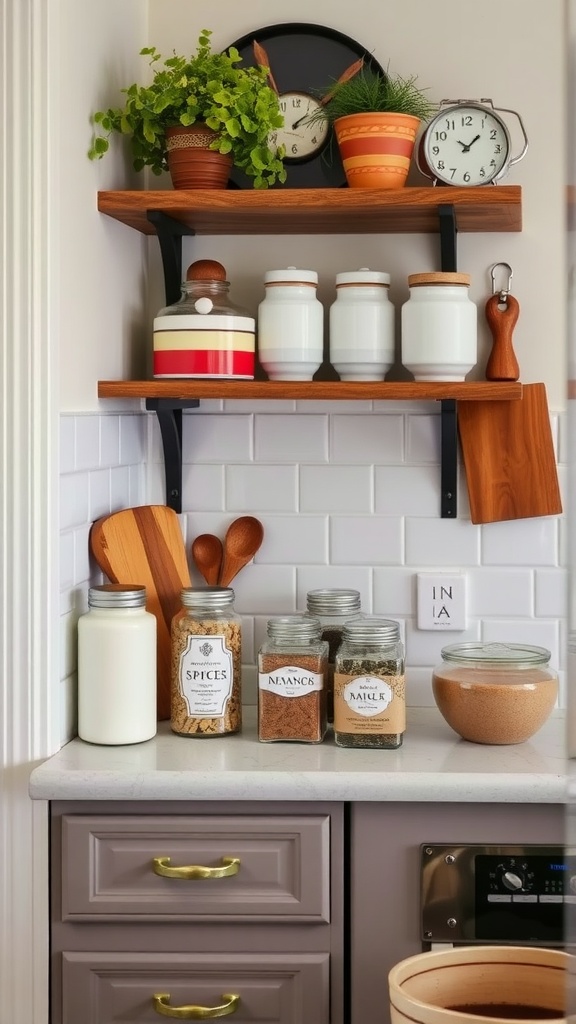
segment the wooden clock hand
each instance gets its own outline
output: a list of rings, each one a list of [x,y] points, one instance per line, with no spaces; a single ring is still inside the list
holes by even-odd
[[[332,89],[319,100],[320,105],[324,106],[330,101],[338,84],[348,81],[350,79],[360,71],[364,65],[364,59],[362,58],[349,66],[340,76],[336,81]]]
[[[271,71],[269,59],[265,50],[255,39],[253,42],[253,50],[255,58],[258,64],[268,69],[268,81],[270,86],[277,95],[279,95],[279,91]]]

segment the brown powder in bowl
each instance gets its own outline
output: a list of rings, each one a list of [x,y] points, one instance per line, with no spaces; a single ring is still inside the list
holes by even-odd
[[[482,744],[514,744],[524,742],[537,732],[548,718],[556,702],[558,690],[558,679],[550,670],[533,667],[513,672],[496,668],[479,670],[463,666],[443,666],[434,672],[432,682],[435,701],[446,722],[464,739]]]

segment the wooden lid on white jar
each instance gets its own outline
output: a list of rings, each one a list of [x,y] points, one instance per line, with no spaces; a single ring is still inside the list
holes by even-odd
[[[408,287],[432,285],[458,285],[469,286],[471,282],[471,276],[465,273],[451,272],[430,272],[409,275],[408,280]]]

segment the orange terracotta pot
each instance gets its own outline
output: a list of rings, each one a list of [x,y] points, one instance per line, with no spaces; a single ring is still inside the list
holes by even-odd
[[[209,145],[216,137],[216,132],[204,125],[195,124],[189,127],[177,126],[166,129],[167,160],[174,189],[217,189],[226,188],[232,166],[232,157],[209,149]]]
[[[349,187],[394,189],[405,186],[420,120],[414,116],[394,113],[360,113],[340,117],[333,123]]]

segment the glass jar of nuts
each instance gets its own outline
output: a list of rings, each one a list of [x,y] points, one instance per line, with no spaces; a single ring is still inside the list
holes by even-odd
[[[188,587],[181,592],[182,610],[172,619],[171,634],[171,729],[181,735],[198,737],[219,736],[238,732],[241,727],[241,620],[234,610],[234,592],[230,587]]]

